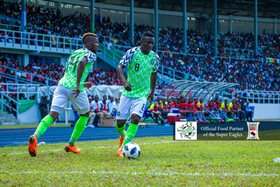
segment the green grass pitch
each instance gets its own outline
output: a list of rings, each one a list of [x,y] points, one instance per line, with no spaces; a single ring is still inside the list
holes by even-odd
[[[115,154],[117,149],[117,140],[96,141],[88,142],[78,142],[77,145],[81,150],[81,154],[66,153],[63,149],[66,143],[39,145],[38,157],[30,157],[27,151],[27,146],[5,147],[0,149],[0,186],[280,186],[280,163],[273,162],[274,158],[280,157],[280,141],[193,141],[174,141],[172,137],[157,137],[155,138],[136,138],[135,140],[141,147],[141,155],[139,159],[131,160],[118,158]]]

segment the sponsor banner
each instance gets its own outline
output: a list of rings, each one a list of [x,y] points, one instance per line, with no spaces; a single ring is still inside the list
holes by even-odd
[[[174,131],[174,139],[177,140],[280,140],[280,122],[242,122],[222,123],[218,123],[198,124],[195,122],[184,122],[175,122]]]
[[[242,139],[246,139],[246,133],[248,132],[244,132],[247,130],[246,126],[236,126],[236,124],[228,123],[230,124],[224,124],[206,125],[202,125],[198,127],[199,131],[199,138],[197,139],[201,139],[208,140],[206,139],[213,140],[231,140]]]

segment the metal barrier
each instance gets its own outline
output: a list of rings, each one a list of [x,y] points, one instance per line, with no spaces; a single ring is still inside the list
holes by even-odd
[[[54,35],[39,34],[37,33],[24,32],[9,30],[0,29],[0,48],[12,49],[25,50],[40,52],[50,52],[69,55],[75,50],[83,48],[83,44],[81,38],[75,38],[65,37]],[[97,56],[112,66],[117,68],[118,63],[122,57],[124,53],[120,52],[120,51],[113,48],[113,47],[109,49],[102,44],[99,44],[99,52],[97,52]]]
[[[236,58],[251,59],[254,57],[254,51],[252,50],[247,49],[235,48],[224,48],[224,55],[225,57]]]
[[[0,47],[10,48],[15,49],[36,51],[55,52],[65,54],[71,54],[71,52],[81,48],[83,47],[83,44],[80,38],[75,38],[65,37],[53,35],[48,35],[35,33],[6,30],[0,29],[0,33],[2,33],[2,36],[0,36]]]
[[[15,112],[17,120],[18,118],[19,111],[19,107],[20,103],[19,102],[8,95],[2,92],[0,92],[0,99],[1,103],[0,104],[2,113],[4,111],[4,107],[12,113]],[[10,103],[10,102],[14,102],[15,106],[15,109]]]
[[[29,99],[32,97],[37,100],[38,98],[38,92],[40,85],[36,84],[25,84],[7,83],[0,83],[0,89],[1,89],[0,93],[3,93],[7,95],[12,94],[16,94],[16,100],[18,100],[23,97]]]
[[[280,102],[280,92],[278,91],[270,91],[252,90],[245,90],[241,92],[246,99],[248,99],[253,103],[273,104],[279,104]]]
[[[102,52],[98,54],[98,57],[110,64],[111,66],[115,68],[117,67],[119,62],[124,54],[125,53],[121,53],[117,50],[112,47],[109,49],[103,45],[99,45],[99,51],[100,51]]]
[[[17,120],[18,119],[19,109],[20,103],[17,101],[21,99],[21,98],[30,99],[33,97],[34,99],[38,100],[38,95],[39,97],[38,91],[39,85],[37,84],[25,84],[5,83],[0,83],[0,91],[1,107],[1,111],[3,111],[5,107],[12,112],[15,112],[16,116]],[[10,94],[14,94],[16,95],[15,98],[11,97]],[[12,102],[15,104],[15,107],[9,104]]]

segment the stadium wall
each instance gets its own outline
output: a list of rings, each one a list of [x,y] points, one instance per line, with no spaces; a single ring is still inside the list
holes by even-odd
[[[39,123],[42,117],[41,116],[39,109],[39,104],[36,103],[28,110],[22,113],[19,113],[18,118],[19,119],[21,123],[28,124],[32,124]],[[68,112],[67,116],[68,120],[68,122],[73,121],[74,117],[72,109],[67,111],[62,111],[59,116],[57,121],[60,122],[65,122],[66,118],[66,114],[64,113]],[[71,108],[69,107],[68,107],[69,109]]]
[[[39,122],[41,118],[39,109],[39,105],[37,103],[35,104],[28,110],[24,112],[18,114],[18,119],[19,119],[21,123],[26,123],[30,124],[37,123]]]
[[[254,119],[257,120],[280,120],[280,104],[260,104],[252,103],[251,105],[255,107],[254,114]]]

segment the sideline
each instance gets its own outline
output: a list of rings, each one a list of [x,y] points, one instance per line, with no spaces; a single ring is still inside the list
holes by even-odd
[[[215,177],[249,177],[253,178],[266,177],[279,177],[279,174],[275,173],[217,173],[213,172],[209,173],[194,172],[187,172],[165,171],[166,172],[159,171],[155,171],[139,172],[135,171],[131,172],[115,171],[100,170],[84,171],[80,170],[66,171],[47,171],[49,172],[33,170],[25,171],[16,171],[4,170],[0,170],[0,173],[7,174],[16,175],[45,174],[62,175],[77,174],[86,175],[84,174],[97,175],[121,175],[130,175],[134,176],[139,175],[158,176],[162,177],[167,176],[183,176],[192,177],[196,176],[201,177],[201,176],[210,177],[208,176]]]

